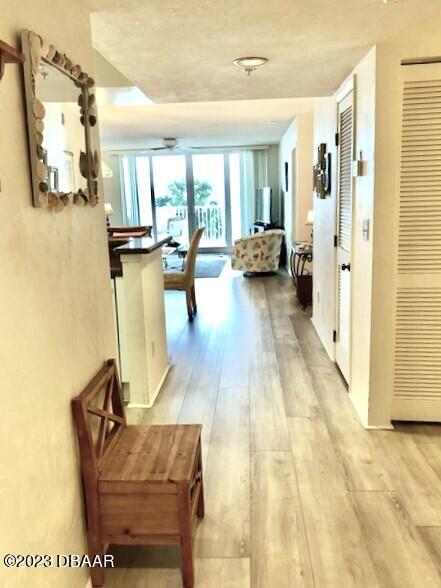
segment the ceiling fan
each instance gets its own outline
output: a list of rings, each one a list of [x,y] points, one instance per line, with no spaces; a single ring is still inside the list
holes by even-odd
[[[178,140],[175,138],[165,138],[161,141],[163,141],[163,146],[161,147],[154,147],[149,149],[149,150],[154,151],[160,151],[165,150],[172,151],[178,148]],[[179,147],[180,150],[185,150],[185,148]]]
[[[148,151],[176,151],[174,150],[183,151],[209,150],[212,149],[224,149],[227,147],[225,145],[217,146],[206,146],[184,147],[180,146],[177,138],[163,138],[163,147],[153,147],[148,149]],[[259,148],[263,148],[267,146],[253,145],[254,146],[246,145],[240,145],[238,146],[231,146],[231,148],[243,149],[250,148],[254,149]]]

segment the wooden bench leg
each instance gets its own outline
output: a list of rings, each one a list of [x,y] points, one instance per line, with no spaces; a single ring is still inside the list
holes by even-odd
[[[104,568],[98,567],[90,567],[90,574],[92,586],[97,587],[104,585]],[[103,559],[103,548],[99,540],[94,539],[90,536],[91,534],[89,532],[89,557],[92,558],[98,555]]]
[[[181,565],[184,588],[193,588],[194,584],[194,569],[192,543],[192,515],[190,489],[188,484],[183,484],[178,486],[178,497],[179,521],[181,540]]]
[[[104,585],[104,569],[99,567],[91,567],[90,570],[90,574],[92,585],[92,586],[96,587],[100,587]]]
[[[85,484],[87,513],[87,533],[89,556],[92,560],[96,554],[103,558],[103,545],[101,541],[98,498],[96,488],[92,483]],[[90,570],[90,575],[93,586],[104,586],[104,568],[98,567],[92,567]]]
[[[201,484],[200,493],[198,499],[198,501],[196,513],[198,518],[204,518],[205,512],[204,493],[203,484],[203,480],[201,480]]]
[[[200,472],[201,479],[200,480],[200,490],[199,494],[197,507],[196,514],[198,518],[204,518],[205,513],[204,490],[203,473],[202,456],[201,447],[199,447],[198,465]]]

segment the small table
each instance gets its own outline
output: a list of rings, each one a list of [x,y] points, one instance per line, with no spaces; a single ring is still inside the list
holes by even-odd
[[[313,247],[311,243],[296,243],[291,253],[291,269],[297,291],[297,295],[300,303],[302,304],[304,308],[312,303],[312,296],[313,292],[312,283],[312,275],[309,269],[305,268],[305,265],[312,262],[313,258]]]
[[[305,270],[305,266],[306,262],[311,263],[313,259],[313,248],[312,244],[308,243],[296,243],[293,249],[291,257],[291,269],[294,277],[297,278],[298,276],[310,274],[309,270]]]
[[[184,270],[185,265],[186,257],[188,253],[188,244],[181,244],[177,249],[178,257],[182,259],[182,270]]]
[[[169,246],[165,246],[163,247],[162,248],[162,257],[164,269],[168,269],[168,259],[167,261],[168,256],[175,252],[177,248]]]
[[[168,260],[167,257],[173,253],[177,252],[178,258],[182,260],[180,268],[176,267],[171,267],[170,269],[179,269],[183,271],[185,267],[185,262],[188,251],[188,244],[183,244],[176,247],[168,246],[162,248],[162,253],[164,269],[169,269]]]

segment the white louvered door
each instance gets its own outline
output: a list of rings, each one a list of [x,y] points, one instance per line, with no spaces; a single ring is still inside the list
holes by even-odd
[[[351,302],[351,273],[352,211],[352,188],[353,184],[352,173],[353,149],[353,93],[351,92],[338,104],[338,127],[339,141],[338,164],[338,179],[337,204],[338,208],[337,247],[337,327],[336,350],[336,361],[348,384],[350,379],[350,353],[351,333],[350,324]]]
[[[399,218],[398,270],[396,301],[396,317],[393,419],[441,421],[441,64],[403,66],[403,97]]]

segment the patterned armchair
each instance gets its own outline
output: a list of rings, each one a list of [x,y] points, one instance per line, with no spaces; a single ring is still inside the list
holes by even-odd
[[[279,266],[279,261],[284,232],[280,228],[267,231],[261,232],[235,241],[234,256],[232,259],[232,268],[238,270],[249,272],[268,272],[277,270]]]

